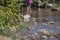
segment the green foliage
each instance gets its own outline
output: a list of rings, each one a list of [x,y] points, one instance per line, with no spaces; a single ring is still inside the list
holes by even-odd
[[[23,22],[22,19],[23,16],[22,15],[20,12],[20,8],[19,10],[20,6],[20,1],[22,0],[0,0],[0,34],[9,36],[13,35],[13,33],[17,32],[17,30],[20,30],[28,26],[24,26],[26,25],[26,23]],[[27,24],[27,25],[28,25],[29,24]],[[20,29],[18,29],[18,28],[19,28]]]
[[[60,6],[60,2],[58,0],[56,3],[56,0],[55,1],[53,0],[44,0],[42,4],[45,4],[45,7],[50,3],[54,4],[52,5],[55,6]]]
[[[2,30],[2,32],[0,32],[0,34],[1,34],[9,30],[8,26],[7,28],[8,23],[13,19],[10,18],[15,17],[17,17],[14,15],[18,15],[15,13],[13,13],[11,9],[7,7],[0,6],[0,30]],[[21,15],[17,16],[19,18],[21,18],[19,16]],[[11,28],[11,24],[13,23],[8,24],[10,25]],[[11,20],[10,21],[10,19],[11,19]],[[14,25],[15,25],[15,24],[14,23]]]

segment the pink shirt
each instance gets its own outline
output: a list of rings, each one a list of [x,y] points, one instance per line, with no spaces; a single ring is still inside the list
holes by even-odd
[[[32,2],[32,0],[27,0],[27,1],[30,5]]]

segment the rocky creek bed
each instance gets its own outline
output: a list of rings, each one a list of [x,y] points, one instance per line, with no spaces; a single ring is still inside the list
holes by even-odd
[[[23,29],[16,34],[16,38],[18,38],[14,40],[60,40],[60,11],[53,11],[53,13],[50,9],[48,10],[40,9],[42,10],[38,11],[38,8],[35,7],[34,10],[32,7],[31,18],[30,22],[32,26],[30,27],[32,28],[27,29]],[[11,39],[7,37],[8,38],[0,36],[0,40],[13,40]],[[26,13],[26,8],[24,8],[25,10],[24,9],[22,13],[26,14],[24,13]]]
[[[34,24],[36,25],[30,24],[33,25],[32,28],[27,31],[22,30],[21,33],[22,36],[20,40],[60,40],[60,18],[59,20],[60,15],[58,14],[60,14],[60,10],[58,11],[51,11],[51,9],[46,10],[44,9],[40,9],[40,10],[39,12],[38,8],[35,7],[34,9],[32,8],[31,16],[32,22],[30,21],[32,23],[36,23]],[[26,10],[24,10],[25,12],[23,13],[26,13]]]

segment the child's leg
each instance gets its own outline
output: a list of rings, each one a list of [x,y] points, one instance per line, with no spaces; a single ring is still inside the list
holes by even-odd
[[[27,12],[29,15],[29,6],[27,6]]]
[[[31,17],[31,5],[29,5],[29,13]]]
[[[31,14],[31,5],[28,5],[27,8],[27,13],[30,14]]]

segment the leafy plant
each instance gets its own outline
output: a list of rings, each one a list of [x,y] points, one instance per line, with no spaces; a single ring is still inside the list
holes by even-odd
[[[19,28],[19,30],[20,30],[26,27],[25,25],[26,23],[23,22],[22,19],[23,16],[22,15],[20,12],[20,9],[19,9],[21,5],[20,6],[20,1],[23,1],[21,0],[0,0],[0,34],[10,36],[17,31],[17,28]],[[27,24],[27,25],[28,25],[29,24]]]

